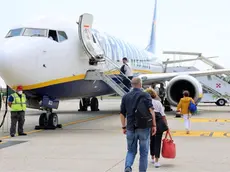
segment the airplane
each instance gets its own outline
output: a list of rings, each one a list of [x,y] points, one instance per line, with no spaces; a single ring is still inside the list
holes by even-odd
[[[46,111],[39,116],[39,127],[50,128],[58,128],[58,115],[53,113],[53,109],[58,109],[60,100],[75,99],[81,98],[79,105],[81,111],[86,111],[89,105],[92,111],[98,111],[99,103],[97,97],[116,93],[115,89],[101,79],[86,79],[89,72],[102,69],[105,70],[104,63],[108,71],[113,68],[115,63],[121,65],[121,58],[127,57],[133,68],[134,75],[142,79],[143,85],[147,85],[156,82],[169,82],[166,89],[166,95],[168,100],[171,105],[176,105],[182,96],[182,92],[185,88],[190,91],[191,96],[197,103],[202,97],[202,86],[194,76],[201,76],[228,73],[229,69],[202,71],[195,71],[176,73],[164,73],[164,66],[161,60],[155,56],[155,42],[156,8],[157,4],[155,1],[155,7],[150,41],[146,49],[141,49],[127,42],[92,28],[93,18],[91,14],[85,13],[80,16],[78,22],[70,21],[57,18],[42,18],[24,24],[20,24],[10,29],[3,40],[0,44],[0,75],[6,84],[14,91],[17,85],[22,85],[27,98],[27,108],[40,109]]]

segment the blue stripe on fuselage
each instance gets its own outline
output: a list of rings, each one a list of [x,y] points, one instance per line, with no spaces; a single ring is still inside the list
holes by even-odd
[[[52,99],[68,99],[86,97],[91,97],[103,95],[111,94],[115,93],[113,89],[110,88],[107,84],[102,81],[91,81],[82,80],[78,80],[74,81],[52,85],[45,87],[29,90],[25,90],[26,95],[30,97],[34,97],[35,94],[38,97],[48,96]]]

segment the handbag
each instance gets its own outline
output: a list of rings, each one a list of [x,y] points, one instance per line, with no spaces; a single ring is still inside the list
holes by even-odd
[[[157,133],[162,133],[168,130],[168,127],[164,121],[160,112],[155,112],[156,121]]]
[[[176,146],[173,140],[172,139],[171,135],[169,131],[169,129],[166,133],[165,138],[161,141],[163,142],[162,145],[162,157],[170,159],[174,159],[176,156]],[[167,137],[168,135],[170,138],[169,140]]]

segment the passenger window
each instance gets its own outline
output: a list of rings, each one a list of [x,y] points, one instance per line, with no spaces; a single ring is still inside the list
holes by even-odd
[[[49,30],[48,38],[57,42],[58,42],[57,33],[55,30]]]
[[[65,32],[61,31],[58,31],[58,36],[59,42],[61,42],[67,40],[68,38]]]

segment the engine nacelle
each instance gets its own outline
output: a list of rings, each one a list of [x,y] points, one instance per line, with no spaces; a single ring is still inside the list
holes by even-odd
[[[176,107],[180,100],[183,96],[183,92],[184,90],[188,90],[190,94],[190,98],[191,96],[197,104],[201,99],[203,95],[203,93],[202,86],[197,79],[189,75],[179,75],[170,80],[167,86],[166,90],[166,94],[168,102],[172,105]]]

